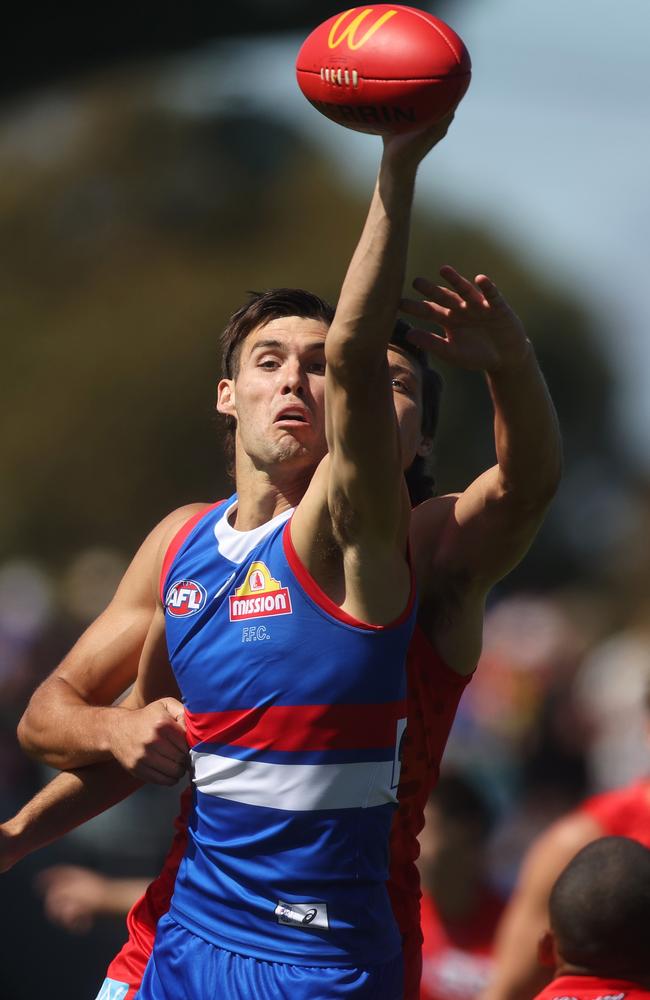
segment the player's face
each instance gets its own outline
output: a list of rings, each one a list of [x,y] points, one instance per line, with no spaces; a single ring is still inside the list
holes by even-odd
[[[241,448],[257,468],[269,470],[281,463],[291,463],[299,468],[316,466],[326,452],[324,409],[325,367],[324,343],[328,327],[319,320],[290,316],[275,319],[251,332],[242,347],[238,374],[234,380],[222,380],[219,385],[218,409],[237,418],[237,449]]]
[[[421,428],[423,412],[422,407],[422,377],[418,366],[406,353],[391,347],[387,354],[393,392],[393,399],[399,427],[404,469],[409,468],[417,455],[426,455],[430,451],[431,442],[423,436]]]

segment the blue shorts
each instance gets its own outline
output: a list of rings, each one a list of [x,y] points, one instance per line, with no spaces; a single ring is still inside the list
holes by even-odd
[[[159,922],[155,945],[135,1000],[212,1000],[217,997],[232,1000],[273,1000],[284,997],[294,1000],[337,1000],[351,998],[355,1000],[403,1000],[403,963],[401,953],[389,962],[365,967],[314,967],[266,961],[226,951],[196,936],[166,915]]]

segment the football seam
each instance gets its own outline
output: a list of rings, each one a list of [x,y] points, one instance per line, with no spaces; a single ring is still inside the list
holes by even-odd
[[[461,78],[470,75],[470,71],[448,73],[437,76],[421,77],[382,77],[380,78],[365,76],[359,73],[358,76],[359,80],[372,83],[423,83],[451,79]],[[297,68],[297,72],[315,76],[320,79],[320,71],[312,70],[306,70]],[[333,84],[333,88],[337,90],[344,89],[347,85]]]

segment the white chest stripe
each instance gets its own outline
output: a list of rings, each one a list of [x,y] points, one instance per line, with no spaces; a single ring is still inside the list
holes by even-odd
[[[393,773],[393,761],[334,764],[280,764],[243,760],[206,753],[191,751],[194,785],[203,793],[251,805],[294,811],[310,811],[322,809],[359,808],[373,807],[396,802],[395,788],[391,788]]]

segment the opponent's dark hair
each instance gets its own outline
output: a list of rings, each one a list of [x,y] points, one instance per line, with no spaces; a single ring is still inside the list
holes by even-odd
[[[438,422],[443,381],[438,372],[429,367],[426,353],[408,340],[407,335],[412,327],[404,320],[398,319],[395,324],[391,338],[389,343],[401,350],[416,362],[420,371],[422,380],[422,419],[421,430],[426,437],[434,439]],[[405,475],[412,507],[433,496],[435,485],[430,460],[424,456],[416,456]]]
[[[648,946],[648,929],[650,925],[650,850],[631,838],[610,836],[598,839],[581,850],[566,867],[552,889],[549,904],[549,914],[558,952],[565,961],[597,975],[633,979],[650,975],[650,950]]]
[[[278,318],[293,316],[321,321],[330,326],[336,310],[329,302],[310,292],[295,288],[274,288],[263,292],[249,292],[250,299],[231,316],[220,337],[222,356],[222,377],[233,379],[237,377],[242,347],[246,338],[253,330]],[[405,321],[397,319],[390,343],[406,353],[417,363],[422,375],[422,431],[428,437],[433,438],[437,425],[442,382],[440,375],[428,366],[426,353],[405,338],[410,328]],[[429,471],[427,458],[417,456],[405,474],[412,505],[414,506],[433,495],[434,481]],[[225,415],[224,447],[228,474],[234,479],[235,419]]]

